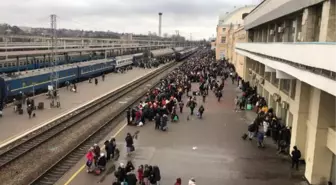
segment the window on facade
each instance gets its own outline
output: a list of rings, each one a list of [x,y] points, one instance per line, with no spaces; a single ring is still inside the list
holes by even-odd
[[[226,30],[226,28],[222,28],[222,32],[225,32]]]
[[[266,81],[270,82],[271,77],[271,73],[269,72],[265,72],[264,77]]]
[[[291,82],[291,80],[285,79],[281,79],[280,86],[280,90],[284,92],[285,94],[289,94]]]
[[[274,72],[272,73],[271,74],[271,82],[274,86],[278,87],[279,81],[280,80],[276,78],[276,73]]]
[[[265,73],[265,65],[264,64],[260,64],[260,71],[259,71],[261,76],[263,77]]]
[[[287,110],[282,108],[280,108],[280,117],[282,120],[282,124],[283,122],[286,126],[287,125],[286,120],[287,122]]]
[[[222,37],[221,39],[221,43],[226,43],[226,37]]]
[[[295,99],[296,89],[296,80],[294,79],[295,80],[291,80],[291,90],[290,97],[294,100]]]

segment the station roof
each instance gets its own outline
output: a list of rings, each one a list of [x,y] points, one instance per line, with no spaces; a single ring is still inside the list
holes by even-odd
[[[281,0],[283,1],[277,0],[264,0],[254,9],[252,11],[244,20],[245,29],[247,30],[279,18],[289,14],[293,13],[302,9],[322,2],[326,0]]]
[[[126,59],[133,58],[134,55],[132,53],[131,55],[126,55],[118,56],[117,55],[116,60],[121,60]]]
[[[77,52],[100,51],[117,49],[138,48],[144,47],[146,48],[150,46],[145,45],[147,46],[137,46],[123,47],[119,47],[101,48],[85,48],[67,49],[58,49],[57,48],[56,53],[62,53]],[[20,56],[37,55],[50,54],[51,52],[51,50],[36,50],[32,51],[22,51],[4,52],[0,52],[0,56],[4,57],[5,56]],[[157,46],[166,46],[164,45],[154,45]],[[154,47],[153,45],[152,47]]]

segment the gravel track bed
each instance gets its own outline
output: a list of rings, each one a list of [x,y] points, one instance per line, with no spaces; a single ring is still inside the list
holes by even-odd
[[[118,102],[126,101],[130,102],[135,100],[146,92],[149,88],[146,84],[153,84],[157,82],[169,72],[174,69],[170,68],[146,83],[133,92],[128,93],[116,101],[111,105],[106,106],[89,117],[55,137],[19,158],[4,168],[0,170],[0,174],[1,184],[12,185],[26,185],[41,174],[46,169],[57,161],[61,157],[68,153],[75,146],[81,142],[96,128],[97,128],[111,119],[111,114],[126,105]],[[179,66],[180,64],[174,66]]]

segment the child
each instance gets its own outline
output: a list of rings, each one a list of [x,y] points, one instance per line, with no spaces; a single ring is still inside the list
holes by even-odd
[[[90,172],[92,172],[92,167],[94,158],[94,154],[93,152],[94,148],[92,147],[91,147],[86,155],[87,163],[86,161],[87,170],[88,174]]]
[[[140,165],[137,172],[138,172],[138,176],[139,184],[142,185],[144,184],[144,177],[143,174],[144,173],[143,169],[144,171],[143,167],[144,169],[143,165]]]

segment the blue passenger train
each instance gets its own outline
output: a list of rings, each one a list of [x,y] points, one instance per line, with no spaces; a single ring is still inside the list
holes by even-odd
[[[0,73],[6,73],[38,69],[43,68],[50,67],[52,59],[48,56],[37,56],[35,57],[10,59],[2,61],[0,61]],[[75,54],[71,55],[57,55],[56,57],[57,65],[62,65],[72,63],[82,62],[86,61],[102,59],[106,57],[105,56],[100,54],[99,55],[93,54],[86,54],[80,55]]]
[[[64,85],[65,82],[75,82],[101,75],[104,73],[112,72],[119,68],[125,67],[133,64],[137,60],[141,60],[144,53],[136,53],[138,54],[127,55],[110,58],[70,64],[60,65],[55,67],[54,70],[57,75],[57,83],[60,85]],[[51,68],[41,68],[43,69],[38,69],[21,72],[11,76],[3,76],[0,80],[0,112],[6,98],[9,102],[16,96],[20,94],[21,92],[27,94],[37,94],[44,91],[47,91],[49,85],[51,85],[51,74],[53,73]],[[193,48],[184,51],[177,54],[179,56],[178,60],[182,60],[197,50]],[[157,57],[162,57],[160,52]],[[172,55],[176,55],[173,52]]]

